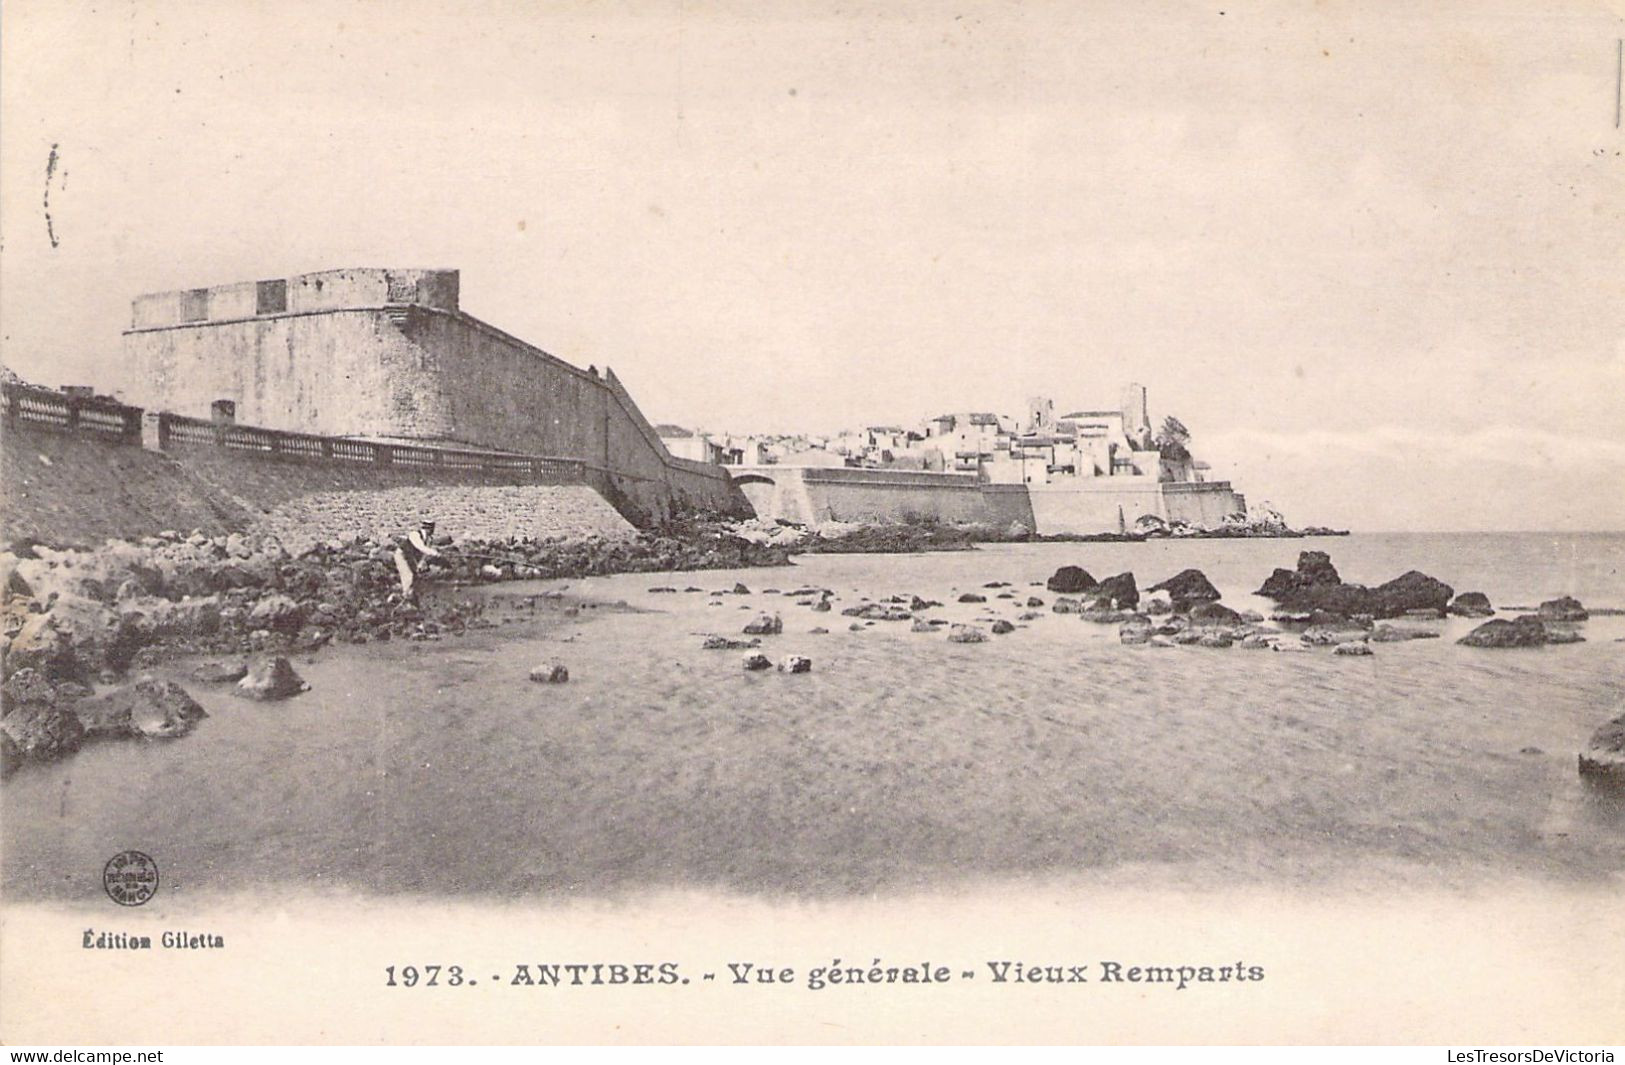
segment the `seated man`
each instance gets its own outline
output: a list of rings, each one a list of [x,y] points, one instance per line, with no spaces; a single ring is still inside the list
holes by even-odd
[[[423,520],[419,527],[397,542],[394,557],[404,598],[416,602],[415,586],[419,572],[427,558],[441,558],[442,554],[431,545],[436,525],[433,520]]]

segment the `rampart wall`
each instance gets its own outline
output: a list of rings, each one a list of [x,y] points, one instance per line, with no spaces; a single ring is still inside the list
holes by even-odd
[[[1043,485],[981,483],[974,475],[876,469],[769,466],[730,467],[759,517],[813,524],[825,520],[889,522],[923,519],[952,523],[980,523],[1005,527],[1015,521],[1040,534],[1118,532],[1147,513],[1168,520],[1216,525],[1246,505],[1226,482],[1199,484],[1160,484],[1153,478],[1125,477]]]
[[[124,344],[131,373],[124,391],[129,400],[147,408],[206,418],[215,400],[232,400],[240,423],[282,431],[484,448],[580,460],[603,471],[602,489],[623,512],[644,524],[696,511],[743,515],[749,510],[723,469],[672,457],[612,371],[582,370],[459,310],[456,271],[344,270],[278,280],[138,297]]]
[[[379,535],[411,527],[424,516],[434,516],[447,534],[485,538],[624,535],[633,527],[611,502],[642,484],[580,462],[272,432],[243,426],[220,426],[170,415],[146,415],[138,408],[70,398],[54,391],[7,385],[0,427],[0,534],[6,541],[33,540],[60,545],[88,546],[108,538],[151,535],[163,530],[222,532],[271,529],[290,543],[361,533]]]

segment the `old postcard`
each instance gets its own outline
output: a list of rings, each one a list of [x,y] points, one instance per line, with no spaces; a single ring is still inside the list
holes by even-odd
[[[1610,3],[934,3],[21,2],[0,12],[4,718],[0,720],[0,1035],[9,1045],[747,1043],[1421,1044],[1592,1047],[1625,1041],[1625,17]]]

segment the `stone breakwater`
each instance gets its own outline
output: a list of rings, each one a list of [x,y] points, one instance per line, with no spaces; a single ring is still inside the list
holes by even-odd
[[[75,749],[85,737],[120,735],[169,738],[183,734],[203,715],[183,690],[162,688],[141,675],[162,656],[203,653],[258,657],[216,663],[200,681],[216,682],[263,674],[270,689],[279,687],[277,656],[313,651],[334,641],[354,643],[395,639],[434,640],[486,625],[479,602],[455,594],[462,584],[499,580],[577,577],[630,572],[713,569],[786,564],[786,550],[733,536],[722,526],[693,525],[669,533],[609,539],[464,541],[443,543],[444,559],[431,562],[422,603],[401,596],[390,542],[363,537],[315,542],[294,554],[275,537],[167,533],[134,541],[113,541],[89,551],[58,551],[38,546],[0,553],[0,673],[5,681],[0,747],[8,769],[24,758],[51,758]]]

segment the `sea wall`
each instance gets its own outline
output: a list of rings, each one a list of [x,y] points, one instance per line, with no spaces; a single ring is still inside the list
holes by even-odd
[[[1228,515],[1245,509],[1245,502],[1224,482],[1204,484],[1162,484],[1151,478],[1121,477],[1037,485],[980,483],[974,475],[871,469],[774,466],[731,466],[732,474],[759,517],[811,524],[826,520],[900,522],[921,519],[952,523],[977,522],[1005,527],[1015,521],[1040,534],[1116,532],[1131,527],[1141,515],[1216,526]]]
[[[950,523],[980,522],[1004,527],[1016,521],[1031,529],[1033,517],[1024,488],[1018,485],[983,485],[972,475],[827,467],[745,466],[729,468],[758,516],[812,524],[825,521],[862,522],[900,522],[922,520]]]

